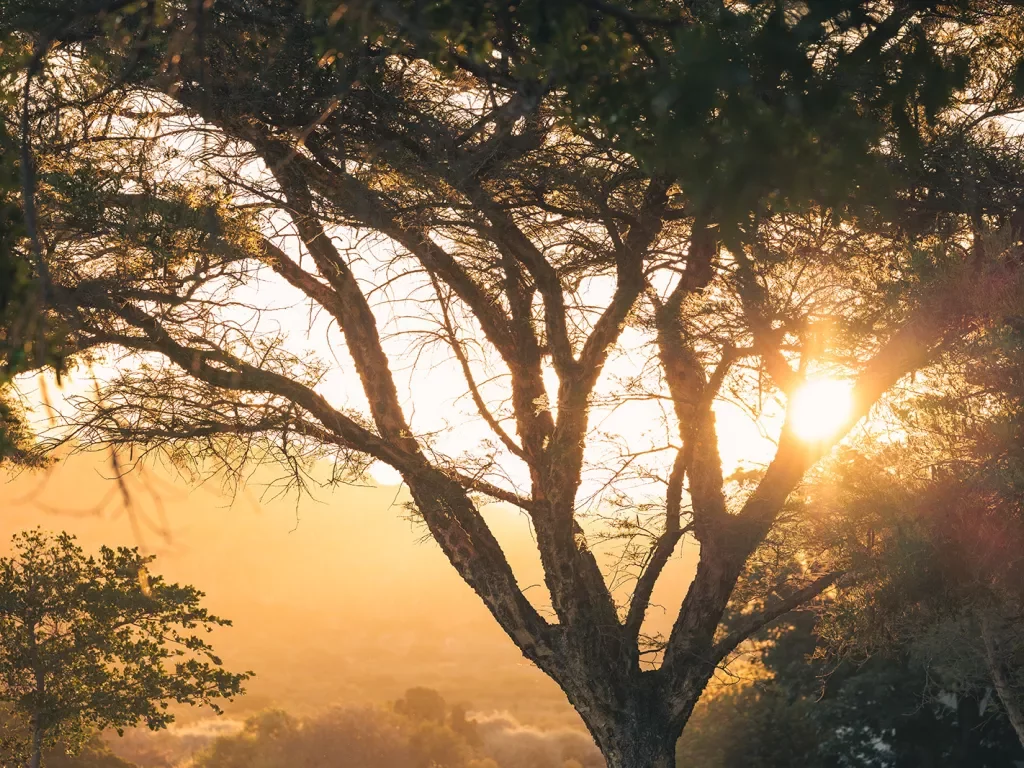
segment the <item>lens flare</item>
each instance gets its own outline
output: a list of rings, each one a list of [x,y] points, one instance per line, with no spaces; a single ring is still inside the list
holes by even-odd
[[[797,389],[789,403],[788,414],[789,423],[794,433],[803,440],[813,442],[825,440],[833,436],[845,423],[850,415],[852,406],[851,387],[848,382],[831,379],[814,379],[807,382]]]

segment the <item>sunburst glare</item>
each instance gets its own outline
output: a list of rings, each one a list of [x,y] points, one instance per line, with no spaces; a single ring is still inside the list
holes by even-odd
[[[809,380],[796,390],[789,404],[788,417],[791,428],[798,437],[809,442],[820,441],[831,437],[843,426],[849,417],[852,405],[850,384],[846,381],[822,378]]]

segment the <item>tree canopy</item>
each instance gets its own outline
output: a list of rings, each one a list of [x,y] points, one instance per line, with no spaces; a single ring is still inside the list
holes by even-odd
[[[1022,748],[990,688],[965,686],[920,649],[905,648],[842,662],[820,655],[822,639],[812,632],[818,618],[812,610],[796,613],[762,640],[758,678],[753,681],[732,680],[699,703],[679,745],[679,764],[726,768],[774,768],[798,764],[816,768],[948,766],[1004,766],[1020,759]]]
[[[14,535],[12,556],[0,559],[0,700],[8,702],[24,727],[26,738],[8,737],[10,752],[32,768],[39,768],[44,747],[78,748],[95,731],[143,724],[152,729],[164,728],[174,720],[169,703],[208,705],[219,712],[217,700],[239,694],[248,675],[227,672],[202,634],[231,622],[211,614],[199,604],[203,594],[192,587],[168,583],[147,570],[152,557],[142,557],[136,550],[102,548],[98,557],[87,557],[68,533],[54,536],[36,530]]]
[[[163,453],[187,471],[240,470],[251,461],[280,461],[301,484],[308,461],[332,460],[339,482],[357,479],[375,462],[400,473],[418,518],[524,655],[560,684],[613,767],[672,765],[677,738],[715,668],[754,632],[792,608],[852,582],[865,553],[844,524],[805,526],[815,505],[801,503],[804,475],[863,419],[902,405],[909,377],[922,376],[941,394],[948,384],[931,371],[974,338],[1009,324],[1019,302],[1024,157],[1011,117],[1020,110],[1024,19],[1017,3],[835,0],[815,2],[406,2],[295,3],[284,0],[57,4],[4,2],[5,51],[23,67],[8,80],[5,125],[19,125],[22,229],[15,246],[45,322],[67,354],[108,367],[95,396],[78,397],[58,440]],[[480,511],[488,501],[513,505],[530,519],[545,574],[546,600],[528,599]],[[696,574],[665,638],[647,638],[644,623],[658,577],[685,537],[701,548]],[[831,429],[808,440],[793,427],[791,406],[807,383],[823,379],[848,382],[851,409]],[[770,457],[749,456],[743,472],[722,460],[729,441],[716,420],[726,401],[748,410],[773,434]],[[616,547],[625,596],[599,563],[597,544]]]

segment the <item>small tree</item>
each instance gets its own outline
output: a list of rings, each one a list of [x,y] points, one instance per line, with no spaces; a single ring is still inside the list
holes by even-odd
[[[52,535],[37,529],[13,536],[13,556],[0,559],[0,697],[28,722],[30,743],[14,747],[29,768],[40,767],[43,747],[59,741],[74,748],[95,728],[122,729],[142,723],[155,730],[166,727],[175,718],[168,710],[169,702],[208,705],[218,712],[216,699],[236,696],[249,675],[226,672],[209,644],[196,633],[231,623],[209,613],[200,603],[203,593],[190,586],[171,584],[147,572],[153,558],[141,555],[136,549],[102,547],[98,557],[86,556],[70,534]]]

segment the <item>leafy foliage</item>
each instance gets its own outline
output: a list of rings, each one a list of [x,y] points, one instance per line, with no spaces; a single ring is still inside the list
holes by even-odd
[[[203,594],[192,587],[168,583],[147,571],[153,558],[140,555],[137,550],[103,548],[97,557],[86,556],[69,534],[49,535],[37,529],[14,535],[12,556],[0,559],[0,695],[25,722],[30,741],[20,749],[36,752],[44,745],[60,744],[72,749],[96,729],[113,728],[119,730],[142,723],[152,729],[164,728],[174,719],[169,703],[207,705],[219,712],[217,700],[238,695],[248,674],[227,673],[202,634],[231,623],[211,614],[199,604]]]
[[[78,738],[71,746],[60,743],[52,744],[43,750],[41,764],[49,768],[137,768],[136,764],[113,753],[109,746],[99,734],[93,732]],[[21,746],[31,740],[27,723],[7,705],[0,713],[0,758],[5,766],[24,766],[24,761],[12,762],[13,757],[24,751]]]
[[[856,662],[814,658],[815,647],[823,641],[815,635],[816,614],[802,611],[771,634],[762,647],[762,679],[725,688],[702,701],[680,743],[679,762],[716,768],[779,768],[796,764],[817,768],[911,768],[928,765],[964,765],[993,768],[1013,764],[1024,752],[990,688],[975,689],[947,676],[926,657],[903,649]]]
[[[936,137],[935,128],[963,91],[999,82],[1009,111],[1019,104],[1021,90],[1007,86],[1021,65],[1018,3],[885,3],[861,0],[826,2],[668,3],[646,0],[619,3],[530,0],[510,4],[493,0],[378,3],[368,0],[339,11],[329,2],[313,2],[312,18],[329,18],[321,44],[339,52],[354,29],[388,45],[387,30],[367,8],[399,24],[417,52],[448,68],[466,67],[497,85],[526,84],[560,93],[574,125],[614,138],[618,147],[641,159],[649,173],[670,175],[686,190],[690,206],[718,223],[731,244],[742,230],[748,236],[758,213],[813,204],[840,209],[884,208],[899,181],[901,159],[919,161]]]

